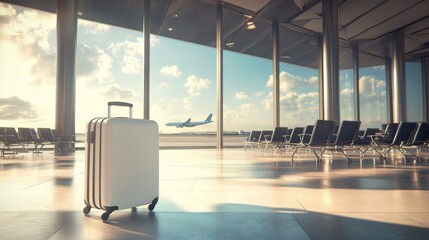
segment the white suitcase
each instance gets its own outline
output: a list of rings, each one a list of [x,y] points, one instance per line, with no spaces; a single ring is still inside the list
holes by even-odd
[[[150,120],[136,119],[132,119],[132,104],[121,102],[108,102],[108,118],[96,118],[90,121],[87,126],[85,173],[85,188],[84,199],[86,206],[83,210],[84,214],[88,214],[92,207],[106,211],[101,215],[102,220],[107,220],[113,211],[129,208],[135,211],[137,206],[149,204],[148,208],[151,212],[157,203],[159,194],[159,135],[158,126],[156,122]],[[115,106],[126,106],[130,107],[130,118],[110,118],[110,107]]]

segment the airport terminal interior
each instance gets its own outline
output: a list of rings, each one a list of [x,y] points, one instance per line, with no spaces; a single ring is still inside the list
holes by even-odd
[[[0,0],[0,148],[0,239],[427,239],[429,234],[429,0],[121,0]],[[85,201],[88,160],[96,134],[87,124],[111,115],[125,121],[128,116],[157,124],[159,139],[152,136],[140,149],[157,144],[154,149],[159,155],[159,198],[156,205],[145,205],[110,212],[106,220],[103,210],[93,207],[88,213]],[[122,147],[135,146],[133,135],[118,141]],[[107,101],[133,109],[109,108]],[[121,164],[130,164],[124,152]],[[121,180],[126,179],[128,173],[120,172]]]

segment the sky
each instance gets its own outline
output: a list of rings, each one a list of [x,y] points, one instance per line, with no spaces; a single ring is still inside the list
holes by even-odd
[[[0,3],[0,51],[3,55],[0,59],[0,125],[7,127],[55,127],[56,39],[56,15],[44,12]],[[100,24],[79,19],[76,56],[76,133],[84,133],[86,122],[95,117],[107,116],[107,101],[126,101],[134,104],[134,117],[142,119],[143,113],[143,55],[143,32]],[[194,128],[179,129],[165,126],[169,121],[186,121],[189,117],[194,121],[202,121],[212,112],[216,121],[216,52],[213,48],[158,36],[151,34],[150,45],[150,92],[151,118],[159,124],[161,133],[174,133],[187,131],[210,132],[216,131],[216,122],[212,123]],[[240,54],[224,50],[224,130],[229,131],[271,129],[273,125],[272,60]],[[280,81],[281,125],[290,127],[301,126],[314,123],[319,114],[318,87],[318,70],[295,65],[280,63]],[[377,127],[386,120],[386,91],[384,65],[361,69],[359,82],[361,102],[361,113],[365,120],[362,126],[370,126]],[[351,70],[341,70],[340,75],[340,91],[341,119],[353,119],[353,87]],[[114,108],[113,116],[126,116],[128,111]]]

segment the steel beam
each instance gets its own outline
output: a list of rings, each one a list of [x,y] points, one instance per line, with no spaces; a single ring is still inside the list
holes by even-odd
[[[392,108],[393,122],[406,121],[406,98],[405,69],[404,41],[404,30],[398,30],[393,33],[392,48]]]
[[[429,122],[429,75],[429,58],[423,58],[421,59],[422,67],[422,77],[423,103],[423,121],[428,122]]]
[[[337,0],[322,0],[323,18],[323,75],[324,119],[327,120],[335,120],[339,125],[340,118],[339,95],[339,46],[338,23],[338,11]]]
[[[144,100],[143,98],[144,110],[143,108],[144,113],[143,118],[146,119],[150,119],[150,0],[143,0],[143,37],[144,41],[143,56],[143,90]]]
[[[353,47],[353,72],[354,92],[354,118],[356,121],[360,121],[360,101],[359,82],[359,48],[357,45]]]
[[[223,149],[223,40],[222,27],[223,7],[220,1],[217,5],[216,31],[216,42],[217,64],[217,149]]]
[[[75,135],[75,113],[76,91],[75,68],[76,45],[77,31],[77,0],[57,0],[57,54],[56,58],[57,63],[56,86],[56,111],[55,128],[58,134],[63,136],[68,139],[73,139]],[[72,147],[66,145],[56,146],[56,153],[64,154],[68,152],[72,151]]]
[[[279,66],[279,24],[277,21],[273,21],[272,24],[272,39],[273,57],[272,62],[273,60],[273,121],[274,128],[280,126],[280,88],[279,73],[280,75]]]

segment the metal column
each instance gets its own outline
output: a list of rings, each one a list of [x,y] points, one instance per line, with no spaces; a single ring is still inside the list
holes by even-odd
[[[216,41],[217,63],[217,149],[223,149],[223,44],[222,23],[223,9],[222,4],[220,1],[217,5],[216,33]]]
[[[393,113],[392,106],[392,74],[391,59],[388,57],[386,57],[385,60],[385,65],[386,85],[386,105],[387,117],[386,121],[389,122],[393,122],[393,116],[392,111]]]
[[[324,94],[323,85],[324,87],[323,80],[323,38],[322,36],[318,36],[318,69],[319,89],[319,119],[323,120],[324,118]]]
[[[75,64],[77,29],[77,0],[57,0],[57,54],[56,97],[56,113],[55,128],[58,134],[63,136],[68,139],[74,138],[75,132],[75,100],[76,92],[75,69]],[[69,152],[73,149],[66,145],[57,147],[56,153],[65,153]]]
[[[143,119],[150,119],[150,14],[149,16],[150,10],[150,0],[143,0],[143,33],[144,37],[143,60],[143,92],[144,97],[143,101],[144,107],[144,114]]]
[[[406,121],[406,100],[405,96],[406,92],[405,87],[405,67],[404,44],[404,30],[399,30],[393,33],[392,48],[393,52],[392,53],[392,108],[393,122]]]
[[[279,74],[279,24],[277,21],[273,21],[272,24],[272,36],[273,58],[273,97],[273,123],[274,127],[276,127],[280,126],[280,96],[279,92],[280,87]]]
[[[423,121],[428,122],[429,120],[429,73],[429,58],[423,58],[421,59],[422,65],[422,77],[423,103]]]
[[[338,17],[337,0],[322,0],[323,18],[323,75],[324,119],[327,120],[335,120],[339,125],[340,118],[339,95],[339,51],[338,28]]]
[[[360,121],[360,104],[359,77],[359,47],[354,45],[353,50],[353,72],[354,92],[354,118],[356,121]]]

